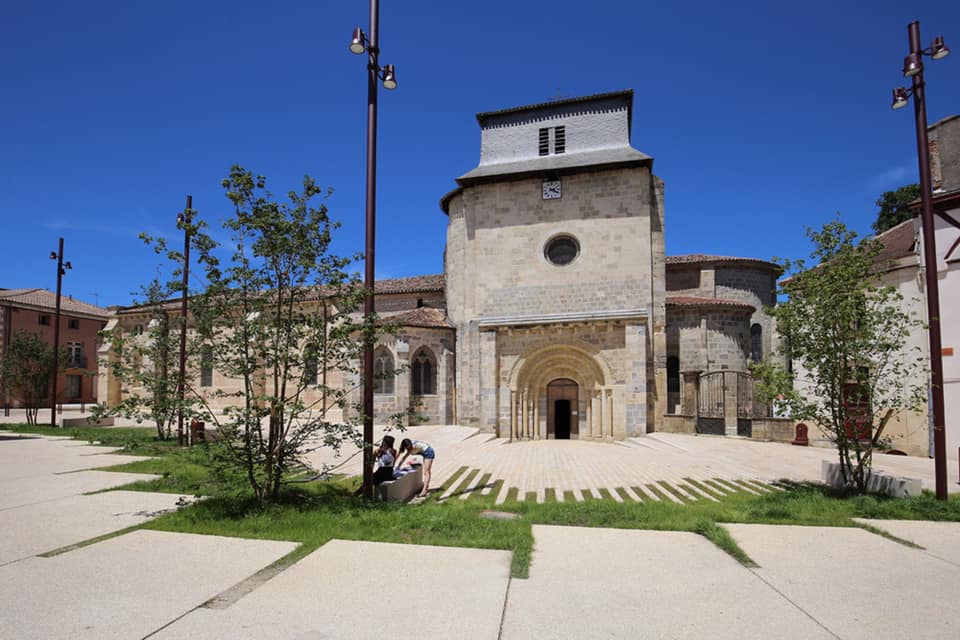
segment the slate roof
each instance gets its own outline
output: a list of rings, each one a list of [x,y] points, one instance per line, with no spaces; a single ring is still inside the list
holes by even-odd
[[[628,104],[632,107],[633,89],[616,91],[571,98],[563,98],[551,101],[485,112],[476,113],[476,117],[478,122],[482,127],[485,120],[492,116],[502,115],[521,112],[538,109],[586,102],[590,102],[601,99],[617,97],[624,97],[629,100]]]
[[[456,179],[458,184],[465,185],[482,178],[509,175],[519,175],[585,167],[599,167],[652,161],[652,157],[630,147],[623,146],[593,151],[575,152],[545,156],[513,162],[492,163],[481,165]]]
[[[673,256],[665,256],[666,265],[688,265],[708,263],[730,265],[736,265],[757,267],[762,268],[779,273],[783,269],[775,263],[763,260],[752,258],[729,256],[723,256],[697,253],[699,254],[688,254]]]
[[[756,307],[748,303],[736,300],[719,298],[688,296],[666,296],[665,301],[666,305],[670,306],[685,307],[729,307],[738,308],[752,312],[756,310]]]
[[[56,294],[47,290],[38,288],[26,288],[24,289],[0,289],[0,304],[9,304],[13,306],[20,306],[53,311],[56,309]],[[80,315],[106,319],[111,313],[106,309],[74,299],[68,296],[61,295],[61,313],[71,315]]]

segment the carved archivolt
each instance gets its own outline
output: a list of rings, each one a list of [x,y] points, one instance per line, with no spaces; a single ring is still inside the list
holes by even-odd
[[[607,386],[614,380],[608,363],[586,343],[569,340],[532,349],[517,360],[509,375],[508,385],[513,391],[524,390],[545,393],[547,384],[553,380],[560,378],[567,378],[573,380],[584,389],[590,389]]]

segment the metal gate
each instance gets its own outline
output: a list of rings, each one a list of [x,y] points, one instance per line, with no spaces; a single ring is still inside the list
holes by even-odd
[[[755,392],[755,380],[749,372],[733,371],[716,371],[704,373],[699,376],[697,391],[697,408],[696,433],[721,435],[725,435],[725,415],[726,401],[736,401],[737,435],[752,438],[752,419],[769,416],[769,408],[767,404],[757,399]]]
[[[696,428],[697,433],[706,434],[721,435],[725,434],[724,420],[725,410],[724,371],[701,373],[698,383]]]

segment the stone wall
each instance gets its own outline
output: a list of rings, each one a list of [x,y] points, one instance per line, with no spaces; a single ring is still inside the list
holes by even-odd
[[[449,217],[445,263],[448,315],[457,328],[459,414],[460,422],[495,428],[501,409],[497,409],[496,374],[483,370],[483,366],[497,366],[495,349],[484,357],[478,321],[508,317],[532,317],[569,313],[589,314],[613,310],[641,310],[647,315],[653,310],[656,260],[655,247],[659,245],[662,256],[662,211],[653,191],[654,180],[647,166],[598,170],[585,169],[562,174],[562,198],[542,200],[542,177],[506,180],[463,187],[463,192],[452,197],[447,206]],[[549,263],[544,254],[547,242],[560,233],[575,237],[581,250],[574,261],[562,267]],[[645,352],[653,352],[652,331],[645,334]]]
[[[376,294],[375,299],[375,309],[378,313],[402,311],[418,308],[418,306],[442,309],[446,306],[443,291],[429,291],[400,294]]]
[[[455,338],[453,329],[438,329],[411,327],[403,327],[396,336],[384,336],[377,346],[387,348],[394,360],[394,369],[398,372],[394,380],[394,390],[388,393],[374,393],[374,418],[376,423],[385,424],[391,421],[391,416],[412,408],[414,412],[412,417],[404,422],[409,425],[426,424],[454,424],[452,399],[454,391],[453,353]],[[436,366],[436,394],[413,396],[411,392],[412,359],[422,347],[428,349]],[[352,377],[353,389],[350,400],[359,404],[362,400],[361,378],[355,373]]]
[[[697,307],[670,307],[667,314],[667,355],[679,357],[680,371],[708,371],[724,369],[741,370],[746,368],[749,343],[750,315],[748,309]]]

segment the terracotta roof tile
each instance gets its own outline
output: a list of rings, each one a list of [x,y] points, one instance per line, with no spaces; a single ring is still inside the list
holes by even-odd
[[[445,279],[443,274],[433,274],[400,278],[377,280],[375,283],[375,293],[380,294],[392,294],[437,291],[443,291],[445,286]]]
[[[685,254],[674,256],[666,256],[665,260],[667,265],[680,265],[708,263],[738,265],[758,267],[777,272],[782,272],[782,268],[775,263],[754,258],[712,255],[708,254]]]
[[[434,308],[424,307],[414,309],[390,314],[381,314],[381,317],[388,323],[412,327],[435,328],[455,328],[447,319],[445,310]]]
[[[755,311],[756,307],[748,303],[736,300],[728,299],[704,297],[688,296],[667,296],[665,300],[667,306],[698,307],[732,307]]]
[[[877,261],[883,262],[908,256],[914,254],[917,237],[913,219],[911,218],[876,236],[875,239],[882,243],[883,247],[877,257]]]
[[[33,288],[31,289],[0,289],[0,304],[6,303],[50,310],[56,310],[56,294],[45,289]],[[103,308],[77,300],[65,295],[61,297],[61,313],[76,314],[105,318],[109,317],[110,312]]]

